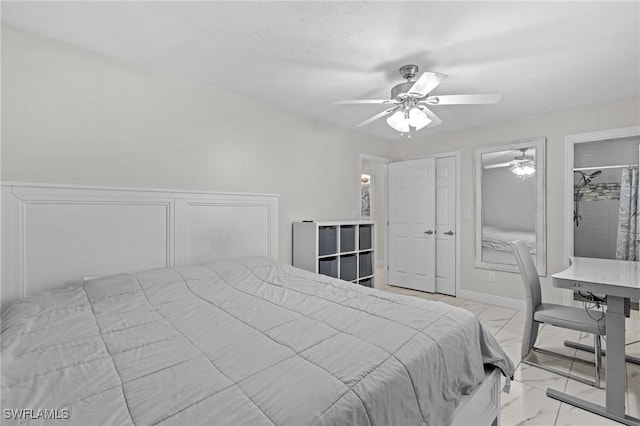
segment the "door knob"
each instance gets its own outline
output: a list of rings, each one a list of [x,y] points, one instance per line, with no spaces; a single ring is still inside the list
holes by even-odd
[[[454,232],[450,230],[450,231],[445,232],[444,234],[447,235],[453,235],[454,233]]]
[[[432,230],[428,230],[423,233],[426,234],[430,235],[434,233],[434,231]]]

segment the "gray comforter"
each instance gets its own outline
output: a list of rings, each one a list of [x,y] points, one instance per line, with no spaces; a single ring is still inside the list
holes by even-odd
[[[246,258],[203,265],[154,270],[94,279],[75,289],[40,294],[17,302],[2,314],[2,394],[3,424],[13,423],[7,418],[26,417],[43,424],[128,424],[309,425],[447,425],[462,394],[470,392],[484,377],[483,364],[492,364],[511,376],[514,367],[492,336],[470,312],[444,304],[382,292],[303,271],[267,258]]]

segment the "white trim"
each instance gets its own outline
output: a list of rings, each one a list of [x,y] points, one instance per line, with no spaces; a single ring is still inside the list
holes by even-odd
[[[368,154],[360,153],[359,156],[358,181],[362,172],[362,160],[366,160],[383,163],[383,176],[377,176],[378,183],[383,180],[385,187],[383,204],[384,204],[386,223],[378,224],[380,226],[384,229],[383,236],[384,241],[382,243],[384,248],[383,253],[384,283],[388,282],[388,234],[388,187],[389,189],[388,180],[388,164],[392,162],[392,160],[388,158]],[[379,242],[375,240],[376,247],[379,247]],[[360,205],[358,202],[358,210],[360,213]],[[372,222],[376,222],[375,214]],[[358,192],[358,201],[360,198],[360,192]]]
[[[368,220],[352,219],[347,219],[343,220],[320,220],[302,221],[305,223],[309,222],[310,223],[314,223],[320,226],[329,226],[352,225],[375,225],[375,221]]]
[[[455,151],[453,154],[456,160],[456,278],[455,282],[456,294],[456,298],[460,293],[461,289],[460,287],[461,283],[460,279],[461,275],[461,202],[461,178],[460,155],[460,151]]]
[[[518,141],[480,146],[473,148],[474,184],[474,206],[475,210],[474,221],[475,240],[474,267],[482,269],[519,273],[519,267],[515,264],[504,264],[487,262],[482,260],[482,231],[483,225],[482,190],[481,180],[482,176],[482,154],[492,152],[507,150],[515,150],[523,148],[536,148],[536,222],[535,226],[536,242],[536,268],[540,276],[547,276],[547,243],[546,200],[547,195],[546,186],[546,137],[537,137]]]
[[[525,301],[484,293],[461,289],[459,294],[457,296],[463,299],[474,301],[487,304],[499,306],[520,311],[525,311]]]
[[[2,201],[2,251],[0,301],[2,305],[38,291],[64,287],[69,283],[82,281],[82,277],[102,275],[160,267],[169,267],[206,262],[224,256],[268,256],[278,259],[278,197],[273,195],[204,192],[192,191],[169,191],[71,185],[0,182]]]
[[[436,158],[449,157],[453,156],[460,155],[460,151],[452,151],[448,152],[434,154],[430,154],[421,156],[419,156],[408,158],[405,157],[399,160],[393,160],[393,162],[398,162],[416,160],[424,159],[429,158]]]
[[[173,189],[151,188],[129,187],[108,186],[98,185],[69,184],[47,183],[19,181],[0,181],[1,186],[21,187],[42,188],[50,189],[54,188],[67,189],[76,189],[110,191],[135,192],[158,193],[168,193],[166,192],[181,194],[205,194],[226,195],[235,196],[233,195],[250,196],[264,196],[279,197],[281,194],[273,193],[255,193],[233,192],[211,191],[188,189]]]
[[[386,163],[392,162],[392,160],[388,158],[373,155],[369,154],[361,153],[359,154],[360,160],[364,159],[377,162]]]
[[[403,159],[392,162],[399,162],[419,160],[430,158],[440,158],[455,157],[456,169],[456,255],[456,276],[455,281],[456,297],[459,296],[461,289],[461,165],[461,155],[460,151],[451,151],[449,152],[441,153]],[[388,247],[386,247],[385,254],[385,283],[387,283],[387,276],[388,268],[387,259]],[[384,239],[388,241],[388,223],[387,225]],[[386,199],[387,213],[388,211],[388,195],[389,191],[387,189]]]
[[[640,136],[640,126],[631,126],[629,127],[617,128],[585,133],[566,135],[564,139],[564,208],[563,212],[564,216],[564,235],[563,264],[564,268],[569,267],[569,260],[573,253],[574,228],[573,227],[573,190],[574,180],[573,176],[574,164],[574,148],[575,144],[589,142],[618,139],[627,137]],[[566,304],[574,304],[571,290],[563,294],[563,302]]]
[[[576,168],[572,169],[575,171],[582,171],[600,169],[608,169],[625,168],[629,168],[638,167],[638,163],[634,164],[615,165],[609,166],[595,166]]]

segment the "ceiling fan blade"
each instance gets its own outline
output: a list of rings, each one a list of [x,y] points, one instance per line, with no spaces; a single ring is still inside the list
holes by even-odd
[[[427,116],[431,121],[426,127],[434,127],[438,125],[442,124],[442,120],[436,115],[434,113],[424,106],[420,106],[420,108]]]
[[[444,74],[433,72],[424,72],[420,77],[413,85],[409,90],[408,93],[413,94],[418,94],[421,96],[425,96],[428,94],[443,81],[448,77],[446,74]]]
[[[494,104],[500,101],[502,95],[498,94],[472,94],[468,95],[453,95],[431,96],[424,100],[424,102],[430,105],[445,105],[468,104]]]
[[[486,165],[482,168],[486,169],[490,169],[508,167],[514,164],[511,163],[513,162],[510,162],[506,163],[502,163],[496,164]]]
[[[336,101],[335,104],[395,104],[399,103],[399,101],[392,99],[388,100],[348,100]]]
[[[393,112],[400,108],[400,106],[397,106],[390,108],[378,114],[377,114],[370,118],[362,122],[355,127],[361,127],[371,123],[372,122],[377,120],[388,114]]]

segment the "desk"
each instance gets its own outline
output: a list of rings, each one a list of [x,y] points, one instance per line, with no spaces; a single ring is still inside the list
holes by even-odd
[[[607,295],[606,331],[607,343],[606,368],[606,407],[601,406],[552,389],[547,389],[547,396],[619,422],[627,425],[640,426],[640,419],[625,415],[625,381],[626,377],[625,354],[625,316],[628,312],[629,299],[640,299],[640,263],[636,262],[616,260],[574,257],[572,266],[567,269],[552,276],[554,286],[573,290]]]

